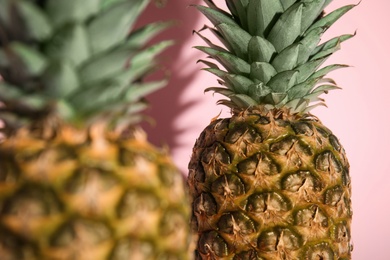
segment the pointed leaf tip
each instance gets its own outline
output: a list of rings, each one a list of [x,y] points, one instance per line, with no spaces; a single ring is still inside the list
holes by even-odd
[[[304,3],[298,2],[295,4],[285,12],[281,15],[271,30],[267,38],[275,47],[276,51],[280,52],[285,48],[293,43],[301,34],[301,24],[303,4]]]

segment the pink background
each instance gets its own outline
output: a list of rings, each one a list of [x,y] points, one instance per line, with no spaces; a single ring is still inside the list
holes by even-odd
[[[334,72],[329,75],[344,89],[334,91],[325,97],[329,108],[319,107],[312,112],[321,118],[322,122],[336,134],[344,146],[350,161],[353,186],[353,204],[354,212],[352,236],[354,244],[353,260],[390,260],[390,199],[390,136],[388,97],[390,93],[390,86],[386,80],[390,75],[390,56],[388,39],[390,22],[390,2],[386,0],[364,0],[354,9],[348,13],[336,23],[336,27],[329,30],[325,37],[332,37],[357,31],[357,35],[352,39],[342,44],[342,48],[328,62],[347,64],[354,66]],[[169,0],[165,9],[158,9],[151,5],[142,22],[160,19],[173,19],[177,21],[177,25],[158,38],[172,38],[177,40],[175,47],[161,55],[165,65],[170,73],[170,83],[168,87],[150,96],[152,106],[146,112],[157,120],[155,126],[145,126],[151,141],[159,146],[168,145],[176,163],[185,175],[192,147],[199,134],[210,121],[222,111],[222,116],[229,116],[228,110],[222,106],[216,106],[217,96],[213,97],[211,93],[202,93],[205,87],[216,85],[216,78],[206,72],[199,71],[202,66],[195,61],[206,56],[190,46],[204,44],[198,37],[192,35],[192,30],[199,29],[207,22],[190,4],[200,3],[200,0]],[[357,2],[357,0],[335,0],[326,10],[332,10],[337,7]],[[215,2],[225,2],[222,0],[215,0]]]

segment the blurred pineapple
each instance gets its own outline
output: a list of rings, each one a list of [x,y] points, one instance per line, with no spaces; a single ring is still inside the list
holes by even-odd
[[[153,23],[135,30],[134,23],[150,1],[144,0],[0,0],[0,74],[3,79],[0,83],[1,118],[5,124],[4,132],[6,136],[0,146],[0,260],[76,259],[85,260],[116,259],[153,259],[176,260],[189,259],[190,236],[188,223],[189,217],[189,207],[182,177],[165,151],[154,147],[147,142],[145,133],[133,126],[143,118],[139,113],[146,105],[142,97],[166,85],[166,80],[146,81],[142,79],[157,68],[156,56],[172,43],[167,41],[146,45],[152,37],[167,27],[169,23]]]

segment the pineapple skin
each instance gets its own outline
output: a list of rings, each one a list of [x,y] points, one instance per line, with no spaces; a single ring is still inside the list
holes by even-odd
[[[61,126],[54,137],[49,139],[23,128],[14,136],[4,140],[0,147],[0,260],[63,260],[78,259],[83,260],[124,259],[151,260],[158,259],[181,260],[190,259],[189,248],[191,237],[189,230],[190,209],[183,178],[164,151],[159,150],[147,142],[145,135],[139,131],[132,137],[123,137],[102,131],[94,131],[78,130],[69,126]]]
[[[351,201],[351,183],[349,173],[349,165],[343,148],[335,135],[314,116],[306,114],[300,116],[289,114],[287,110],[274,109],[269,111],[261,107],[234,113],[231,118],[213,120],[200,135],[195,144],[189,167],[188,184],[192,201],[192,228],[199,236],[195,259],[251,259],[308,259],[351,259],[352,244],[350,231],[352,214]]]

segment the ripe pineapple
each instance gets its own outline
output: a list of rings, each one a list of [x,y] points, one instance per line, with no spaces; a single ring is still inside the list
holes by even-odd
[[[138,260],[155,259],[174,260],[191,259],[189,252],[190,237],[189,230],[190,212],[182,176],[176,169],[165,151],[156,148],[147,142],[145,135],[142,131],[128,126],[137,123],[140,118],[139,111],[145,107],[143,96],[165,85],[166,81],[145,82],[141,79],[157,68],[156,55],[170,45],[170,40],[146,46],[150,38],[167,27],[168,23],[153,23],[129,32],[149,1],[143,0],[0,0],[0,74],[3,79],[0,83],[1,119],[5,123],[6,137],[0,145],[0,260],[72,260],[131,259]]]
[[[324,9],[332,0],[226,0],[229,12],[222,9],[209,0],[205,1],[208,6],[196,6],[215,26],[210,29],[221,41],[224,46],[218,46],[197,31],[209,46],[197,47],[219,63],[223,68],[212,62],[202,61],[209,66],[205,70],[217,75],[221,86],[205,89],[226,96],[218,103],[228,106],[232,113],[231,118],[213,120],[196,141],[189,167],[188,183],[192,199],[193,214],[192,227],[199,235],[195,259],[285,259],[351,259],[351,191],[348,162],[343,148],[334,134],[308,111],[324,102],[319,95],[338,88],[333,80],[325,77],[328,72],[347,66],[336,64],[321,67],[325,60],[339,48],[340,44],[354,35],[343,35],[320,43],[321,36],[339,18],[355,6],[350,5],[339,8],[324,16]]]

